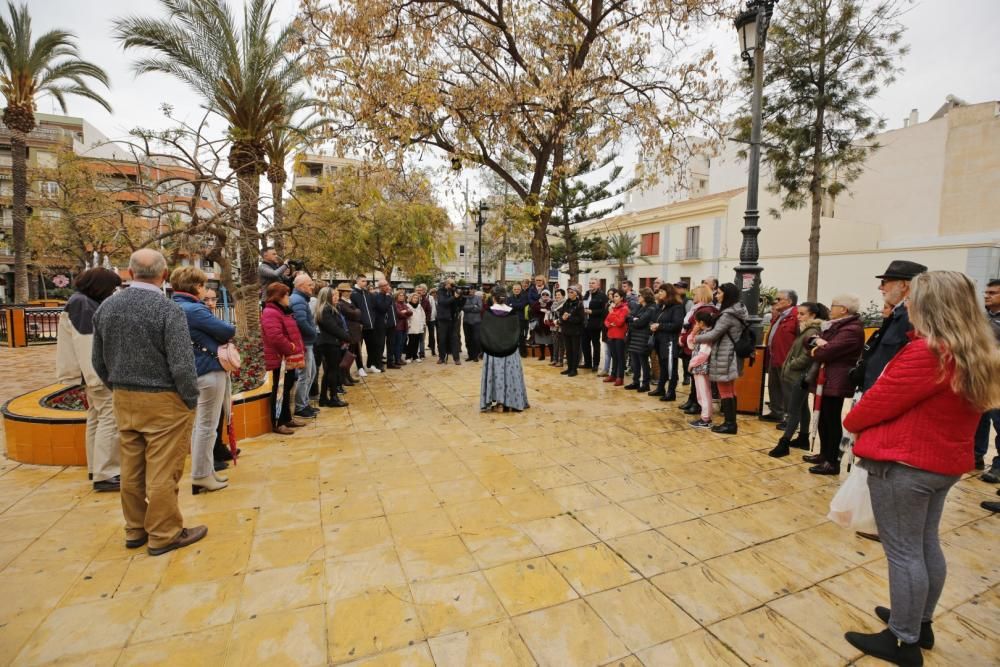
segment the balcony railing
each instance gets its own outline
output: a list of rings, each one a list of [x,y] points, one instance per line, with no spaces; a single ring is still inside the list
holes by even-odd
[[[675,261],[689,261],[702,259],[703,253],[702,249],[697,247],[679,248],[675,250]]]
[[[28,139],[33,140],[52,141],[54,142],[63,140],[63,132],[58,129],[37,127],[27,134]],[[11,134],[10,130],[0,122],[0,137],[9,138]]]

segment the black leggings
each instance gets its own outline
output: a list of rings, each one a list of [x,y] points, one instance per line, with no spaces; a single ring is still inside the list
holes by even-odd
[[[837,464],[840,458],[840,445],[843,433],[841,417],[845,398],[822,396],[817,424],[817,428],[821,444],[821,454],[826,462]]]
[[[632,383],[641,386],[648,386],[650,382],[650,358],[648,352],[634,352],[630,352],[633,377]]]
[[[336,397],[337,388],[342,384],[341,375],[341,371],[339,365],[343,356],[341,348],[337,345],[333,344],[325,344],[317,347],[322,356],[323,375],[320,393],[320,400],[328,400]]]
[[[626,356],[625,339],[609,338],[608,342],[612,365],[611,368],[611,376],[623,381],[625,373],[625,360]]]
[[[280,415],[276,416],[276,405],[278,388],[280,376],[280,369],[273,369],[271,372],[271,381],[272,383],[270,401],[270,415],[272,428],[282,425],[288,424],[292,420],[291,411],[292,391],[296,381],[297,370],[287,370],[285,372]]]
[[[657,388],[662,390],[666,385],[668,393],[674,393],[678,382],[678,366],[677,345],[676,341],[670,340],[664,349],[659,349],[658,361],[659,374]]]
[[[572,371],[576,371],[578,367],[581,353],[581,336],[578,334],[564,334],[566,362],[568,370]]]

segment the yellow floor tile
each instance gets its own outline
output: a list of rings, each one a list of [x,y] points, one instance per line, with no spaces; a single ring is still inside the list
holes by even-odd
[[[233,626],[219,626],[205,631],[182,635],[163,640],[129,645],[122,653],[117,665],[123,667],[170,667],[175,664],[196,667],[213,667],[224,664]]]
[[[843,665],[843,660],[839,656],[798,628],[774,610],[765,607],[722,621],[712,627],[712,632],[739,655],[748,657],[755,665],[761,662],[756,656],[768,656],[768,662],[774,664],[825,666]]]
[[[189,632],[194,628],[202,628],[231,623],[235,616],[242,583],[241,577],[229,577],[228,579],[173,586],[157,589],[142,612],[142,619],[130,641],[135,642],[151,641]]]
[[[622,502],[652,495],[656,492],[643,485],[630,476],[619,476],[599,480],[592,482],[591,485],[604,495],[614,502]]]
[[[510,615],[515,615],[550,606],[576,598],[577,594],[546,558],[540,557],[499,566],[485,571],[485,576]]]
[[[131,561],[127,559],[100,561],[92,561],[83,572],[78,580],[61,601],[62,606],[84,602],[97,601],[113,597],[118,590],[119,586],[127,571]]]
[[[506,617],[506,612],[480,571],[414,583],[411,587],[415,604],[425,635],[431,637],[477,627]]]
[[[251,548],[248,566],[249,571],[278,567],[316,560],[323,560],[325,556],[325,544],[322,529],[318,525],[314,527],[255,535]]]
[[[648,524],[635,517],[618,505],[614,504],[575,512],[572,515],[587,528],[603,540],[607,540],[629,534],[641,532],[648,528]]]
[[[326,622],[322,604],[306,608],[269,614],[236,623],[232,637],[231,647],[226,664],[235,666],[258,665],[300,667],[321,666],[327,664]]]
[[[847,661],[859,658],[862,654],[844,639],[844,634],[847,630],[870,633],[882,631],[886,626],[872,613],[864,613],[821,587],[815,586],[806,590],[770,602],[768,606],[776,611],[807,634],[817,639],[830,648]]]
[[[641,575],[603,543],[597,543],[550,555],[549,559],[563,576],[581,596],[619,586],[638,579]]]
[[[518,527],[526,533],[544,553],[552,553],[570,549],[599,541],[590,531],[570,515],[559,515],[559,516],[541,519],[518,524]]]
[[[741,660],[716,638],[704,630],[699,630],[684,636],[638,652],[639,659],[647,666],[672,665],[711,665],[715,667],[744,667],[745,663]]]
[[[209,537],[191,546],[174,552],[171,556],[170,564],[165,571],[162,580],[164,587],[203,581],[216,580],[241,574],[246,571],[251,547],[250,539],[228,540],[213,540],[209,532]]]
[[[324,527],[324,533],[327,558],[333,558],[392,545],[392,537],[389,525],[384,517],[374,517],[350,522],[330,525]]]
[[[809,586],[810,582],[776,561],[761,553],[754,547],[706,561],[707,565],[759,600],[766,601],[785,596]]]
[[[657,528],[694,519],[695,515],[671,501],[666,494],[661,494],[623,502],[621,507],[642,521],[648,527]]]
[[[697,563],[698,559],[679,547],[657,531],[651,530],[607,541],[609,546],[645,577],[651,577],[664,572],[679,569]]]
[[[745,542],[722,531],[703,520],[696,520],[663,527],[658,530],[676,544],[700,559],[706,559],[732,552],[748,546]]]
[[[329,602],[327,606],[327,630],[329,658],[335,662],[342,662],[371,655],[404,646],[424,638],[416,612],[405,588],[389,588],[379,591],[373,591],[357,596]]]
[[[76,654],[87,654],[115,648],[122,649],[140,620],[140,613],[145,603],[145,598],[127,597],[121,599],[100,601],[64,607],[55,610],[32,635],[16,659],[17,664],[31,665],[47,663]]]
[[[432,509],[440,506],[440,500],[427,484],[390,489],[386,489],[379,492],[383,507],[387,515],[405,513]]]
[[[370,590],[375,590],[387,587],[405,587],[406,579],[394,547],[383,547],[376,549],[343,556],[326,561],[326,592],[329,599],[334,600],[353,597]]]
[[[589,596],[585,599],[603,620],[631,651],[636,652],[699,629],[699,625],[679,607],[668,599],[647,581],[640,581]]]
[[[630,652],[583,599],[570,602],[515,618],[514,623],[539,665],[543,667],[564,667],[568,665],[602,665],[616,659],[624,657]]]
[[[324,579],[324,563],[317,561],[258,571],[247,574],[244,581],[239,610],[239,616],[241,620],[268,613],[296,609],[318,604],[323,601]]]
[[[531,558],[541,555],[541,551],[525,533],[515,526],[497,526],[473,533],[464,533],[460,536],[481,569],[485,569],[513,561]]]
[[[492,497],[468,502],[452,504],[445,507],[445,511],[452,523],[458,531],[464,533],[482,531],[493,527],[512,523],[514,519],[495,498]]]
[[[477,564],[459,537],[455,535],[401,543],[397,547],[400,560],[409,581],[432,579],[477,570]]]
[[[699,622],[705,625],[736,615],[761,604],[761,602],[739,588],[733,583],[704,565],[697,565],[655,576],[651,581],[657,588]]]
[[[510,620],[499,622],[469,630],[429,639],[429,643],[436,667],[464,667],[472,665],[491,665],[515,667],[533,667],[536,663]]]
[[[463,503],[490,497],[489,491],[475,478],[466,478],[432,484],[431,487],[440,500],[447,505]]]
[[[554,516],[560,514],[564,511],[561,505],[553,500],[550,495],[542,492],[529,492],[510,495],[497,495],[496,498],[508,513],[512,516],[515,521],[526,521]]]
[[[348,663],[344,663],[345,667],[436,667],[426,642],[420,642],[407,647],[386,652],[376,656]]]
[[[581,483],[550,489],[545,493],[567,512],[583,510],[610,504],[610,500],[589,483]]]
[[[433,537],[443,537],[458,533],[444,509],[438,508],[424,510],[399,514],[391,514],[386,517],[395,540],[404,542],[416,539],[423,539]]]

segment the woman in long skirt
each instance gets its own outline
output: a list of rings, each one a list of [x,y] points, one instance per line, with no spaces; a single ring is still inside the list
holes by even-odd
[[[517,353],[520,340],[520,326],[517,314],[510,306],[506,305],[506,293],[502,286],[496,286],[492,293],[493,305],[484,313],[480,331],[483,362],[481,385],[480,408],[483,412],[499,405],[505,411],[520,411],[529,407],[520,357]]]

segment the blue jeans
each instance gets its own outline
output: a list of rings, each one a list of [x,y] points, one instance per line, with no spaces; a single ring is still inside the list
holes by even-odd
[[[309,396],[312,385],[317,373],[316,361],[312,345],[306,345],[304,348],[305,368],[298,370],[298,379],[295,390],[296,392],[296,411],[305,411],[309,406]]]
[[[403,352],[406,344],[407,334],[405,331],[392,331],[392,343],[390,349],[390,354],[389,363],[395,365],[402,365]]]
[[[991,425],[996,433],[994,438],[995,450],[996,454],[993,459],[992,464],[992,469],[1000,470],[1000,409],[995,409],[984,413],[982,417],[974,439],[974,451],[977,458],[985,458],[989,448],[989,438]]]

